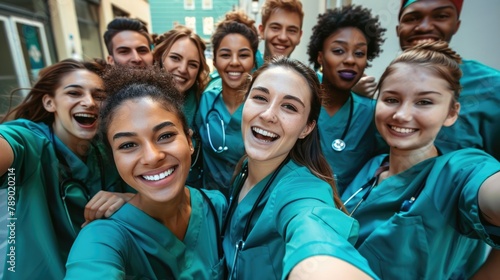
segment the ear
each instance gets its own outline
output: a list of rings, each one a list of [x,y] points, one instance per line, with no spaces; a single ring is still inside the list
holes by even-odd
[[[458,118],[460,110],[460,104],[459,102],[455,102],[451,109],[450,107],[449,113],[443,124],[443,126],[449,127],[450,126],[454,124]]]
[[[301,28],[300,32],[299,39],[296,45],[294,46],[298,46],[300,43],[302,37],[303,31]]]
[[[47,94],[45,94],[42,99],[43,107],[44,105],[45,110],[52,113],[56,111],[56,107],[54,103],[53,97],[52,97]]]
[[[453,35],[457,34],[455,33],[458,32],[459,29],[461,24],[461,20],[458,20],[456,25],[455,28]]]
[[[190,137],[187,137],[190,149],[190,154],[192,155],[194,152],[194,147],[192,138],[193,134],[193,130],[191,129],[188,130],[188,136]]]
[[[396,27],[396,33],[397,37],[399,37],[399,33],[400,27],[398,24]]]
[[[108,64],[113,65],[115,64],[113,56],[109,55],[107,57],[107,62]]]
[[[323,52],[321,51],[318,52],[317,61],[320,66],[324,65],[323,64]]]
[[[303,130],[299,136],[299,139],[304,139],[306,136],[310,134],[315,127],[316,123],[316,121],[312,121],[311,123],[307,124],[305,128]]]
[[[264,39],[264,31],[265,29],[263,25],[261,24],[259,24],[258,29],[260,38],[263,39]]]

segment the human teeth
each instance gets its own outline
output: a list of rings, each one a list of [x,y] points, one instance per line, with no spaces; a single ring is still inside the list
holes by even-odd
[[[277,138],[278,136],[278,135],[268,131],[258,128],[253,128],[253,131],[264,136],[273,138]]]
[[[181,77],[175,76],[174,75],[174,79],[180,82],[184,82],[188,80],[186,79]]]
[[[395,127],[396,126],[391,126],[391,129],[399,133],[401,133],[406,134],[411,133],[416,131],[416,129],[405,128]]]
[[[157,181],[165,178],[172,174],[174,170],[174,168],[172,168],[168,170],[159,174],[153,175],[145,175],[141,176],[146,180],[151,181]]]
[[[75,114],[75,117],[79,117],[92,118],[96,118],[96,115],[82,113],[79,113]]]
[[[241,72],[228,72],[228,75],[231,76],[240,76],[241,74]]]
[[[279,45],[275,45],[275,48],[282,50],[286,49],[286,46]]]

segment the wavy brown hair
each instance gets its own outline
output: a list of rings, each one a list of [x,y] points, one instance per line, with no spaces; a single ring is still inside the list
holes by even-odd
[[[88,62],[82,62],[72,59],[66,59],[40,70],[38,79],[32,88],[29,89],[29,92],[22,103],[8,112],[1,121],[2,123],[9,120],[22,118],[30,120],[34,122],[43,122],[47,124],[53,123],[54,119],[54,114],[45,110],[42,99],[44,95],[54,96],[56,89],[60,86],[60,82],[64,76],[68,75],[73,72],[79,70],[87,70],[98,75],[102,74],[106,66],[105,62],[101,59]],[[26,89],[20,88],[12,91],[11,94],[11,98],[17,91]]]

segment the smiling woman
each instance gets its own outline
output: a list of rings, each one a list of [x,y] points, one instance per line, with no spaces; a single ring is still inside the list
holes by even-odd
[[[24,267],[13,273],[4,273],[4,279],[28,279],[43,276],[52,279],[61,279],[64,275],[64,265],[71,246],[84,221],[102,217],[107,209],[121,206],[128,198],[123,192],[127,189],[120,179],[112,161],[106,154],[102,145],[93,139],[98,129],[97,119],[99,107],[106,96],[102,80],[99,75],[104,68],[103,64],[70,60],[65,60],[41,70],[37,81],[22,104],[12,110],[6,117],[16,119],[0,124],[0,188],[7,189],[15,194],[15,209],[9,217],[16,222],[15,242],[14,244],[17,267]],[[29,229],[35,228],[37,233],[35,239]],[[16,182],[5,180],[8,169],[9,178]],[[14,189],[10,183],[15,183]]]
[[[102,136],[111,149],[119,174],[138,193],[107,220],[94,221],[81,231],[72,248],[68,259],[66,279],[81,279],[81,275],[94,279],[121,279],[125,278],[152,279],[223,279],[222,246],[220,242],[219,225],[226,207],[226,200],[220,192],[195,189],[185,184],[190,169],[193,147],[189,128],[182,110],[182,96],[176,88],[170,74],[157,68],[151,68],[139,70],[130,68],[112,68],[104,76],[106,91],[111,95],[100,114]]]

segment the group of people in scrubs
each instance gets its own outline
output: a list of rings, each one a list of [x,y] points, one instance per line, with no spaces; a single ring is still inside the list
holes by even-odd
[[[152,40],[138,21],[118,19],[110,24],[104,37],[109,50],[108,64],[64,60],[45,69],[24,102],[6,115],[0,129],[0,171],[2,188],[8,188],[10,170],[16,170],[16,213],[19,227],[37,229],[37,233],[16,231],[17,274],[10,273],[6,262],[3,274],[5,279],[35,278],[43,275],[53,279],[126,278],[171,279],[439,279],[476,279],[496,275],[500,232],[500,165],[493,140],[500,130],[494,120],[495,110],[478,112],[481,106],[467,106],[470,99],[495,105],[491,89],[500,87],[500,72],[473,61],[464,60],[447,45],[460,25],[461,0],[402,0],[397,31],[403,52],[392,61],[378,81],[376,99],[369,98],[371,79],[364,79],[364,69],[380,52],[385,30],[368,9],[354,5],[327,11],[319,16],[308,47],[309,60],[318,72],[296,60],[287,58],[301,39],[303,14],[301,2],[294,0],[266,0],[262,8],[263,24],[258,27],[242,12],[229,12],[217,26],[212,39],[216,72],[209,75],[202,40],[189,29],[181,25]],[[484,266],[486,243],[495,249]],[[257,51],[259,36],[265,40],[264,56]]]

